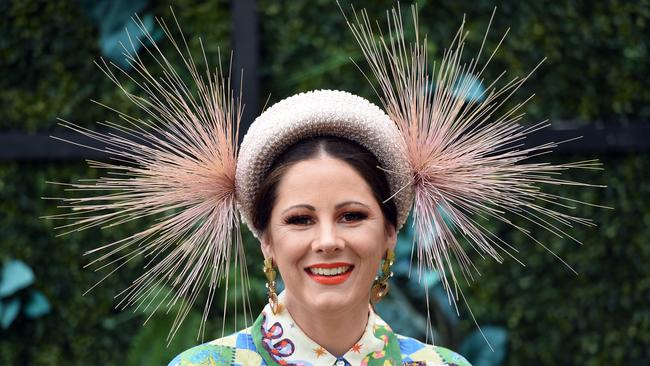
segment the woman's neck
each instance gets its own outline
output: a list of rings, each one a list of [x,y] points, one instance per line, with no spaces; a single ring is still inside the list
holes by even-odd
[[[338,357],[343,355],[354,346],[355,343],[362,337],[368,322],[369,312],[368,301],[343,309],[338,309],[334,312],[317,311],[301,304],[298,300],[290,296],[286,296],[285,301],[285,305],[294,321],[307,336],[334,356]]]

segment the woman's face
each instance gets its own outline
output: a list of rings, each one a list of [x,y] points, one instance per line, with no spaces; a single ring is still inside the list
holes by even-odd
[[[393,248],[397,240],[394,227],[387,223],[379,205],[366,181],[350,166],[342,161],[325,155],[296,163],[286,171],[278,185],[275,205],[272,209],[270,221],[262,240],[262,247],[265,257],[272,257],[278,268],[286,287],[286,302],[312,311],[333,313],[357,306],[367,306],[369,299],[369,291],[381,261],[388,248]]]

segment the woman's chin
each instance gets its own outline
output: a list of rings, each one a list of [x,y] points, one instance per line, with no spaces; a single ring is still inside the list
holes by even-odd
[[[295,312],[306,311],[310,313],[319,313],[325,315],[329,314],[334,315],[342,313],[340,312],[352,311],[356,308],[367,307],[369,302],[369,292],[362,290],[371,287],[363,283],[359,283],[358,279],[353,276],[342,283],[333,285],[323,284],[310,278],[306,282],[302,282],[293,286],[287,283],[286,293],[287,299],[290,304],[290,311]]]
[[[360,294],[356,294],[352,293],[348,290],[340,288],[325,288],[315,293],[306,300],[305,303],[312,307],[314,311],[321,313],[329,313],[334,314],[346,310],[350,310],[351,308],[360,304],[366,305],[369,300],[359,297]]]

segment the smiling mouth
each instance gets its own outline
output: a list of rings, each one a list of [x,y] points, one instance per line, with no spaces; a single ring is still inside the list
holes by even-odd
[[[321,284],[326,285],[335,285],[343,283],[348,279],[354,268],[354,266],[346,263],[330,263],[326,264],[319,264],[311,266],[305,269],[305,271],[312,279]]]

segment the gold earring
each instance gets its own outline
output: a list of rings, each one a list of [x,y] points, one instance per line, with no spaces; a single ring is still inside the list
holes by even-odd
[[[371,290],[371,303],[377,303],[383,299],[387,295],[389,291],[389,278],[393,276],[393,272],[391,270],[392,265],[394,264],[395,258],[395,252],[391,249],[387,249],[386,257],[383,261],[382,266],[382,273],[376,277]]]
[[[267,280],[266,287],[268,291],[268,298],[269,304],[274,315],[280,311],[280,307],[277,296],[276,291],[276,272],[274,267],[272,258],[265,258],[264,263],[263,271]]]

